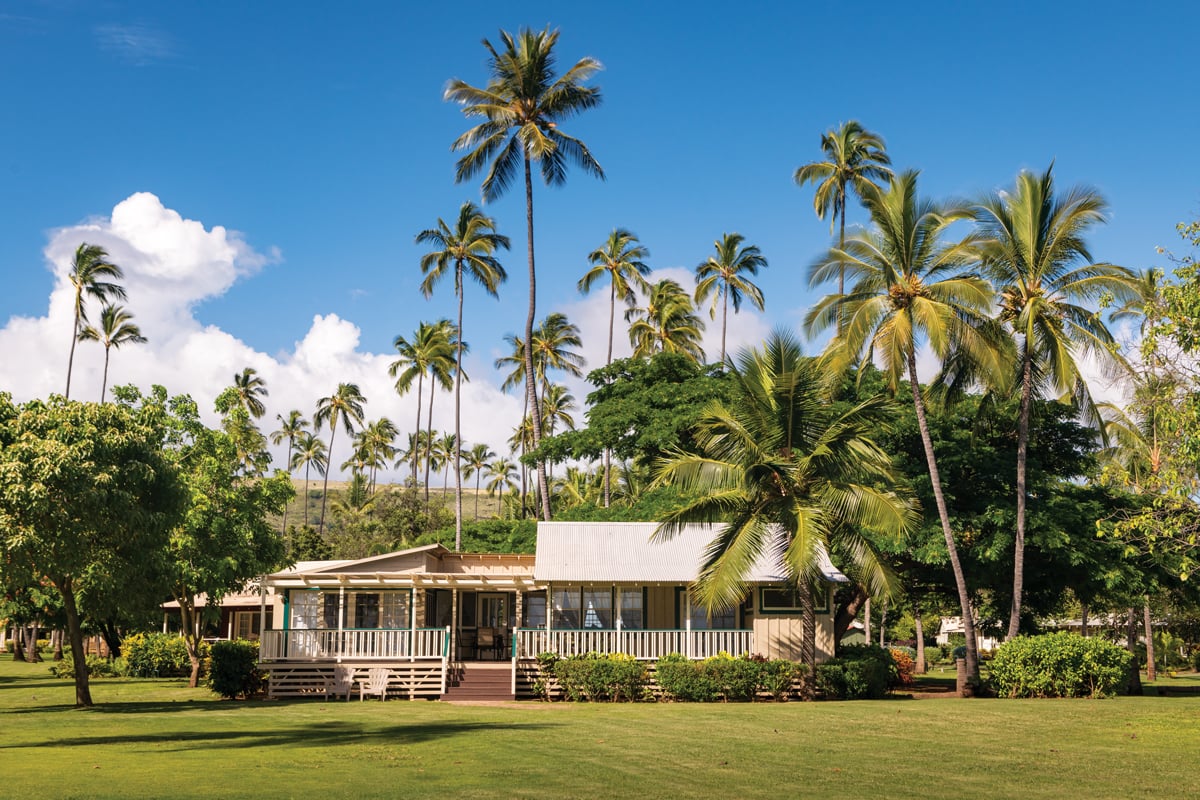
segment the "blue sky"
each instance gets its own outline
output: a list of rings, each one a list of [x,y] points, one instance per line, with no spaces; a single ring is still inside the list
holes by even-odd
[[[182,218],[239,232],[245,244],[230,277],[182,298],[177,314],[157,315],[130,292],[129,306],[140,319],[217,331],[239,346],[121,352],[127,380],[153,375],[153,359],[228,358],[211,372],[231,375],[247,362],[297,368],[297,348],[319,316],[352,323],[360,335],[350,350],[362,365],[390,352],[392,339],[454,309],[449,283],[432,302],[420,297],[415,234],[479,195],[477,183],[456,185],[450,142],[467,127],[459,110],[441,99],[448,78],[486,82],[484,38],[523,26],[561,28],[560,65],[589,54],[602,61],[603,105],[563,127],[588,142],[609,177],[603,183],[575,170],[562,189],[535,188],[540,310],[586,313],[574,288],[590,252],[615,225],[633,229],[650,249],[654,269],[693,268],[724,231],[740,231],[771,263],[761,278],[768,313],[738,321],[748,340],[772,325],[793,325],[819,292],[808,289],[804,269],[829,243],[828,225],[814,218],[811,192],[791,182],[796,166],[818,158],[821,132],[852,117],[884,136],[896,167],[921,169],[924,194],[966,196],[1008,185],[1020,168],[1042,169],[1054,158],[1059,184],[1090,183],[1111,201],[1111,222],[1091,238],[1096,257],[1138,268],[1161,262],[1153,248],[1175,245],[1173,224],[1200,214],[1200,169],[1188,150],[1200,116],[1187,92],[1195,76],[1191,14],[1183,4],[1064,3],[899,5],[730,4],[688,4],[125,3],[46,0],[0,10],[0,104],[8,121],[0,129],[0,263],[5,279],[0,315],[7,337],[0,386],[22,397],[52,390],[65,363],[66,341],[18,365],[10,349],[41,329],[14,319],[51,321],[56,276],[46,256],[86,237],[134,193],[149,193]],[[520,329],[525,309],[523,198],[518,190],[486,208],[514,242],[500,303],[468,292],[466,330],[482,381],[504,333]],[[271,412],[310,407],[317,396],[275,397]],[[309,384],[279,373],[279,385],[301,394]],[[332,387],[340,378],[334,358],[319,374]],[[171,339],[171,330],[144,330],[153,342]],[[180,389],[202,394],[208,386],[183,379]],[[586,347],[594,362],[603,357],[603,340]],[[379,397],[376,413],[402,414]]]

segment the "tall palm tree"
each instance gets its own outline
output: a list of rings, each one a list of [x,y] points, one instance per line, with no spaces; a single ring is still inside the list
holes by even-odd
[[[962,249],[942,244],[946,227],[968,215],[963,209],[944,209],[917,196],[917,172],[907,171],[896,177],[885,191],[864,198],[874,227],[848,238],[844,249],[834,249],[810,268],[810,282],[816,286],[845,269],[857,280],[849,293],[826,296],[808,313],[805,323],[811,334],[836,326],[842,329],[829,344],[830,363],[837,368],[856,358],[863,367],[874,358],[881,359],[885,378],[894,393],[907,373],[936,505],[956,584],[964,624],[968,677],[973,684],[978,683],[978,654],[969,591],[951,527],[917,373],[916,352],[922,338],[943,358],[956,348],[973,355],[982,372],[998,373],[1000,356],[982,334],[994,295],[986,280],[964,268]]]
[[[434,452],[437,464],[444,470],[443,481],[442,503],[445,504],[445,498],[448,493],[449,477],[449,471],[456,458],[460,453],[457,437],[452,433],[446,433],[436,440]]]
[[[389,365],[389,375],[396,379],[395,389],[401,397],[411,389],[413,381],[417,382],[416,443],[421,441],[421,425],[423,382],[426,374],[431,374],[431,380],[450,375],[445,366],[453,360],[453,351],[445,334],[446,327],[450,322],[444,319],[434,323],[421,322],[411,341],[402,336],[397,336],[393,343],[400,357]],[[418,463],[423,450],[414,446],[410,451],[412,462],[412,479],[415,486],[418,481]]]
[[[499,458],[488,465],[488,471],[490,478],[487,487],[490,496],[498,491],[500,505],[503,509],[503,493],[506,486],[511,491],[516,489],[514,478],[517,471],[515,466],[509,459]]]
[[[144,343],[148,340],[141,335],[140,327],[131,322],[133,315],[122,306],[114,305],[107,305],[102,308],[99,329],[88,324],[79,334],[79,341],[99,341],[104,345],[105,353],[101,398],[102,404],[105,400],[110,353],[111,348],[120,348],[123,343]]]
[[[550,370],[558,370],[574,377],[582,377],[585,360],[575,349],[583,347],[579,327],[570,322],[565,314],[557,311],[547,316],[535,331],[532,340],[532,357],[537,381],[543,400],[551,383],[548,376]],[[547,427],[543,420],[543,430]],[[542,414],[537,415],[540,419]]]
[[[542,400],[542,413],[545,430],[548,436],[553,436],[559,425],[563,425],[569,430],[575,430],[575,420],[571,412],[578,407],[575,398],[563,384],[550,384],[546,387]],[[552,465],[548,465],[548,474],[553,484]]]
[[[258,376],[256,369],[246,366],[240,374],[235,374],[233,386],[236,392],[238,405],[242,406],[250,416],[260,420],[265,413],[265,406],[260,398],[268,396],[267,384],[264,379]]]
[[[479,520],[479,501],[480,483],[483,471],[488,468],[490,463],[497,455],[485,444],[481,443],[473,446],[467,453],[463,465],[464,474],[468,479],[473,476],[476,480],[475,501],[475,509],[474,516],[475,520]]]
[[[509,249],[509,239],[497,233],[494,220],[481,212],[478,207],[468,201],[461,206],[456,224],[453,231],[440,217],[436,228],[422,231],[416,237],[416,244],[432,244],[435,249],[422,257],[420,265],[425,277],[420,289],[429,298],[437,282],[453,268],[455,292],[458,303],[458,329],[460,334],[456,354],[455,379],[455,446],[461,444],[461,396],[464,277],[469,276],[489,294],[498,298],[497,288],[508,276],[495,255],[498,249]],[[456,551],[461,550],[462,520],[461,451],[454,454],[456,482]]]
[[[980,200],[973,209],[982,264],[1000,296],[999,320],[1015,338],[1021,400],[1017,430],[1017,496],[1013,588],[1007,639],[1018,635],[1022,604],[1027,501],[1026,478],[1029,434],[1033,397],[1045,390],[1073,399],[1088,418],[1099,417],[1076,359],[1085,355],[1112,363],[1113,338],[1096,309],[1106,296],[1125,300],[1135,296],[1135,275],[1121,266],[1095,262],[1084,239],[1088,230],[1105,221],[1106,202],[1095,190],[1074,187],[1063,196],[1056,196],[1051,166],[1039,175],[1024,170],[1018,175],[1014,191],[997,193]]]
[[[600,62],[587,56],[560,76],[555,76],[555,47],[560,33],[548,28],[539,32],[522,28],[516,36],[501,30],[499,50],[486,39],[483,43],[489,55],[489,81],[482,89],[452,78],[445,91],[445,99],[462,104],[465,117],[482,120],[452,143],[452,151],[466,151],[456,164],[456,180],[460,182],[483,172],[482,193],[485,203],[502,197],[522,166],[524,179],[528,250],[529,296],[524,341],[532,341],[536,310],[536,281],[531,164],[537,161],[546,185],[563,185],[569,162],[602,179],[605,174],[585,143],[563,132],[559,123],[601,103],[600,88],[584,85],[601,67]],[[535,447],[541,438],[541,422],[537,407],[532,354],[527,352],[526,389],[533,418]],[[549,496],[544,464],[538,463],[538,473],[544,519],[550,517]]]
[[[85,303],[88,296],[105,304],[126,298],[125,290],[114,281],[124,277],[120,267],[108,261],[108,254],[104,248],[84,242],[77,247],[68,276],[68,281],[74,291],[73,310],[74,314],[66,384],[64,396],[69,400],[74,351],[83,325],[88,322]]]
[[[495,369],[510,369],[501,386],[501,391],[506,392],[513,388],[525,385],[526,367],[526,354],[525,341],[522,337],[508,333],[503,339],[511,346],[511,354],[497,358],[494,362]],[[523,519],[525,511],[525,499],[528,486],[527,467],[523,460],[519,460],[520,482],[520,506]],[[529,415],[529,396],[527,392],[522,392],[523,402],[521,419],[527,422]],[[520,443],[521,456],[525,455],[525,441],[523,438]]]
[[[685,354],[701,363],[705,356],[700,344],[704,323],[696,313],[691,296],[674,280],[664,279],[651,286],[644,307],[633,307],[626,312],[625,319],[632,322],[629,329],[634,358],[646,358],[658,352],[672,352]]]
[[[312,433],[306,431],[302,431],[296,435],[296,448],[290,463],[290,468],[294,470],[303,466],[305,471],[304,514],[304,524],[308,525],[308,510],[310,469],[315,468],[319,476],[325,476],[328,465],[328,452],[324,441]]]
[[[848,193],[852,191],[862,201],[879,190],[880,186],[891,180],[893,174],[889,167],[891,163],[882,137],[864,129],[858,121],[852,120],[822,135],[820,144],[827,160],[803,165],[796,170],[794,178],[798,185],[815,184],[814,206],[818,219],[824,220],[828,214],[831,218],[830,231],[832,235],[835,219],[840,221],[839,249],[845,249],[845,224]],[[838,270],[838,295],[845,292],[845,267]]]
[[[367,401],[357,385],[350,383],[340,383],[333,394],[318,400],[313,420],[314,429],[319,428],[327,422],[331,433],[329,445],[329,453],[331,458],[333,444],[339,421],[348,435],[353,435],[355,423],[361,424],[363,419],[363,405]],[[327,469],[323,486],[322,509],[320,521],[319,532],[323,534],[324,521],[328,495],[328,471]]]
[[[759,269],[768,267],[767,261],[756,246],[750,245],[743,247],[744,237],[737,233],[725,233],[723,238],[715,242],[716,255],[710,257],[696,267],[696,280],[695,300],[698,305],[703,302],[711,295],[713,300],[709,318],[715,319],[718,298],[721,302],[722,314],[721,363],[726,361],[726,336],[728,309],[731,301],[736,314],[740,310],[744,296],[761,311],[765,308],[761,289],[742,275],[746,273],[756,275]]]
[[[431,378],[425,442],[425,501],[428,506],[430,489],[430,472],[433,465],[432,448],[434,444],[433,431],[433,412],[436,389],[439,385],[447,392],[453,388],[457,372],[454,354],[459,346],[459,335],[451,320],[443,319],[435,323],[434,340],[436,344],[433,348],[434,355],[429,364]],[[469,344],[462,342],[461,347],[464,352],[469,352]],[[469,380],[464,373],[463,378]]]
[[[394,423],[387,416],[366,424],[360,433],[361,445],[365,455],[364,462],[369,471],[368,480],[368,489],[372,494],[375,490],[378,469],[385,466],[396,456],[397,450],[394,444],[399,432]]]
[[[269,435],[271,440],[278,447],[285,439],[288,444],[287,461],[289,472],[293,469],[293,455],[297,439],[301,433],[305,432],[309,424],[299,410],[292,409],[286,417],[281,414],[277,414],[277,420],[280,424],[280,428]],[[285,503],[283,519],[283,529],[286,536],[287,528],[287,503]]]
[[[887,424],[887,404],[878,396],[846,411],[836,409],[827,390],[829,379],[816,359],[805,358],[794,335],[776,330],[761,349],[742,351],[731,370],[735,399],[727,405],[716,401],[704,407],[695,429],[698,454],[677,452],[659,465],[656,483],[677,485],[685,495],[698,498],[663,516],[655,537],[668,540],[690,523],[726,523],[709,547],[693,592],[702,606],[711,611],[738,605],[746,595],[748,574],[762,553],[781,553],[781,565],[799,593],[805,617],[803,659],[812,669],[815,661],[815,622],[811,589],[820,583],[820,555],[835,548],[854,557],[857,567],[877,593],[891,592],[894,582],[863,532],[870,531],[899,535],[913,526],[917,518],[910,504],[890,488],[896,483],[890,458],[871,437]]]

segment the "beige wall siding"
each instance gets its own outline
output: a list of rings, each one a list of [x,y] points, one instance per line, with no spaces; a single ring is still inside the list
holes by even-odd
[[[672,629],[676,627],[675,610],[675,587],[665,586],[653,586],[646,589],[647,618],[646,627],[653,630]]]

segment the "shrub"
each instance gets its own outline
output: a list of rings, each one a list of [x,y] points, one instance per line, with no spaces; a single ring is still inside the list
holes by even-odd
[[[207,683],[208,687],[221,696],[230,699],[249,697],[261,690],[265,684],[266,676],[258,669],[259,646],[257,642],[242,640],[216,641],[211,648],[211,662]]]
[[[806,674],[806,667],[783,659],[777,659],[766,662],[762,666],[761,688],[777,701],[784,701],[790,696],[795,678]]]
[[[554,652],[541,652],[536,657],[538,664],[537,676],[534,680],[532,688],[536,696],[545,702],[550,699],[551,680],[554,676],[554,668],[560,657]]]
[[[700,662],[699,668],[712,682],[718,689],[721,699],[727,702],[753,700],[759,688],[762,676],[762,662],[747,657],[734,658],[725,652]]]
[[[991,667],[991,681],[999,696],[1012,698],[1023,697],[1103,697],[1113,695],[1126,680],[1131,656],[1126,650],[1097,638],[1085,638],[1073,633],[1063,632],[1029,637],[1019,637],[1003,644],[996,651]]]
[[[590,653],[557,660],[552,665],[553,674],[569,699],[575,701],[633,700],[640,699],[647,684],[646,666],[630,656],[622,654],[603,655]]]
[[[865,699],[879,699],[885,697],[889,689],[901,682],[900,673],[892,653],[876,645],[848,645],[843,647],[840,656],[817,666],[816,675],[816,687],[828,699],[848,700]],[[907,659],[911,670],[912,661]]]
[[[88,654],[86,660],[89,677],[95,678],[116,677],[121,677],[126,674],[127,666],[123,658],[110,660],[95,654]],[[50,673],[57,678],[74,678],[74,665],[72,656],[67,652],[61,661],[53,663],[49,668]]]
[[[915,660],[912,654],[907,652],[908,648],[891,648],[890,653],[896,669],[896,684],[902,686],[910,686],[914,683]]]
[[[701,668],[700,662],[692,662],[678,654],[670,654],[659,659],[656,666],[656,680],[666,700],[694,702],[713,702],[721,698],[721,688],[714,678],[712,673]]]
[[[174,634],[152,633],[139,633],[127,637],[123,640],[122,650],[128,666],[128,674],[133,677],[186,677],[190,675],[191,665],[183,638]],[[207,658],[208,645],[203,643],[201,651],[202,658]]]
[[[1191,657],[1192,661],[1192,667],[1194,671],[1200,672],[1200,649],[1198,649],[1193,652]]]

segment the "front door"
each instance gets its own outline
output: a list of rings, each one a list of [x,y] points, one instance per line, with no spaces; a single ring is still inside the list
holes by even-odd
[[[490,628],[500,631],[506,630],[508,625],[508,595],[500,593],[482,593],[480,597],[480,612],[478,622],[478,626]]]

